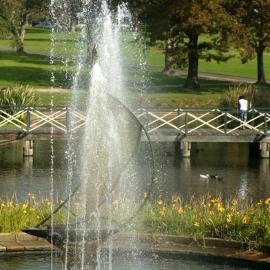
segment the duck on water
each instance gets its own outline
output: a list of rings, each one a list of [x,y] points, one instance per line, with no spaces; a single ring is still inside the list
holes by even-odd
[[[202,179],[209,180],[214,180],[223,181],[223,177],[215,174],[207,174],[203,175],[205,174],[200,174],[200,178]]]

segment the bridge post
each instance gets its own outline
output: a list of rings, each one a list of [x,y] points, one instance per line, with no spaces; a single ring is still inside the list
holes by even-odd
[[[26,140],[24,141],[23,150],[23,156],[33,156],[33,140]]]
[[[30,109],[28,106],[26,114],[26,127],[27,133],[28,133],[30,129],[31,121],[30,117],[31,117]]]
[[[260,143],[260,157],[263,158],[269,158],[270,156],[270,143],[268,143],[262,142],[264,143]]]
[[[185,158],[190,157],[191,155],[191,142],[182,142],[181,140],[180,144],[181,156]]]
[[[66,112],[66,117],[65,122],[66,128],[66,132],[69,133],[70,127],[70,114],[69,107],[67,107],[65,108]]]

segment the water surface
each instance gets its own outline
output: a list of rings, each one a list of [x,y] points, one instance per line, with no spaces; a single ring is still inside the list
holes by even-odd
[[[222,264],[218,264],[210,262],[197,260],[185,259],[178,259],[180,260],[172,259],[146,258],[140,258],[136,259],[132,258],[115,258],[114,256],[112,266],[114,270],[180,270],[225,270],[251,270],[252,268],[237,266],[232,266],[226,263]],[[1,270],[38,270],[51,270],[51,255],[43,255],[26,255],[1,256],[0,259],[1,262],[0,267]],[[63,270],[64,268],[61,262],[58,258],[54,258],[54,270]]]
[[[156,156],[156,166],[158,173],[157,187],[155,189],[155,193],[157,197],[169,198],[173,195],[181,195],[185,197],[194,194],[204,194],[209,193],[216,196],[220,195],[225,198],[233,196],[241,197],[244,196],[256,200],[263,199],[270,196],[270,174],[269,159],[260,159],[250,156],[248,144],[240,143],[201,143],[192,145],[193,148],[191,158],[182,159],[174,155],[174,145],[170,144],[154,144]],[[34,148],[34,158],[23,158],[21,145],[14,144],[0,148],[0,196],[12,196],[14,193],[21,200],[25,199],[30,192],[36,194],[40,197],[50,197],[50,177],[51,163],[50,142],[46,141],[36,141]],[[57,140],[54,144],[55,151],[54,166],[54,186],[55,192],[60,198],[65,197],[67,170],[65,155],[66,146],[66,142]],[[223,177],[224,181],[206,181],[200,178],[200,174],[217,174]],[[73,180],[76,182],[76,172]]]

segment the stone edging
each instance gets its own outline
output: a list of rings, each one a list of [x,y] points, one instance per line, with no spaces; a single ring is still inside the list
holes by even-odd
[[[0,233],[0,252],[15,252],[36,251],[51,251],[54,247],[44,239],[38,238],[27,234],[22,232],[17,232],[19,233]]]

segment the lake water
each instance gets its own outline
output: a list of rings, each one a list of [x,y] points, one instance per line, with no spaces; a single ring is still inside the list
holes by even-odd
[[[216,196],[220,195],[225,198],[236,196],[240,197],[245,196],[256,200],[263,199],[270,196],[270,174],[269,159],[262,160],[249,156],[249,149],[248,144],[228,143],[207,143],[193,144],[191,158],[182,159],[174,155],[174,144],[162,144],[154,144],[156,155],[156,166],[158,174],[158,178],[157,185],[154,191],[157,197],[169,198],[173,195],[177,195],[188,196],[194,194],[204,194],[209,193]],[[25,199],[29,193],[33,193],[41,197],[47,197],[50,193],[50,174],[51,166],[50,141],[36,141],[34,148],[34,158],[23,158],[22,151],[22,145],[14,144],[7,146],[1,146],[0,151],[0,197],[16,195],[21,201]],[[55,150],[54,169],[54,189],[60,198],[65,197],[63,185],[67,176],[67,169],[64,154],[67,144],[63,141],[56,141],[54,145]],[[200,174],[217,174],[223,177],[223,182],[214,180],[207,181],[200,179]]]
[[[113,270],[169,270],[167,269],[174,270],[217,270],[250,270],[254,268],[252,268],[237,266],[232,266],[225,263],[221,264],[199,260],[183,259],[176,260],[176,259],[143,258],[137,259],[139,260],[134,260],[134,258],[114,258],[113,265]],[[1,256],[0,259],[1,263],[0,266],[0,270],[43,270],[51,270],[51,256],[47,254],[42,255],[38,255],[23,255]],[[59,259],[55,258],[54,270],[63,270],[64,268]]]

